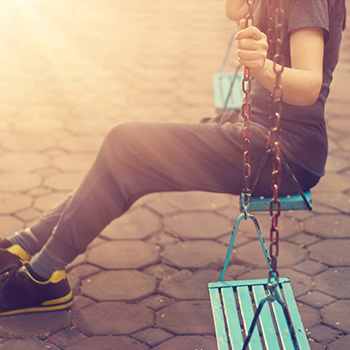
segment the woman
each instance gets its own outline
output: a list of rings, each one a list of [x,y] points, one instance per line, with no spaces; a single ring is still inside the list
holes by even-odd
[[[242,136],[243,122],[233,113],[229,118],[216,118],[210,122],[199,124],[124,123],[115,127],[107,134],[92,166],[75,192],[59,205],[42,216],[39,221],[30,227],[13,235],[0,243],[0,315],[14,314],[26,312],[56,310],[69,307],[72,302],[72,295],[64,270],[65,266],[86,249],[87,245],[113,220],[123,214],[135,200],[148,193],[163,191],[182,191],[197,190],[223,193],[240,194],[244,185],[242,177]],[[286,0],[284,4],[285,13],[283,49],[286,67],[282,75],[284,98],[281,126],[283,131],[282,151],[303,189],[308,189],[315,185],[323,174],[327,153],[327,138],[324,117],[324,105],[328,94],[333,71],[337,62],[342,28],[345,16],[345,0]],[[250,130],[252,134],[251,155],[252,177],[254,178],[260,161],[264,153],[270,121],[268,116],[270,95],[275,83],[272,60],[268,54],[267,23],[267,1],[261,0],[254,4],[255,25],[245,29],[242,20],[241,31],[237,34],[239,62],[249,68],[253,77],[251,97],[252,113]],[[246,0],[227,0],[227,16],[233,20],[239,20],[247,16]],[[269,161],[262,173],[253,195],[270,195],[271,165]],[[296,191],[288,178],[284,175],[279,192],[282,196]]]

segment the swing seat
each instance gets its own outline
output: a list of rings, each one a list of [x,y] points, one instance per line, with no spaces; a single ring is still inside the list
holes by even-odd
[[[213,81],[214,103],[215,109],[217,113],[222,113],[223,111],[227,111],[237,109],[241,109],[243,101],[243,95],[241,87],[241,82],[243,77],[243,73],[228,73],[220,72],[213,75]],[[233,79],[234,79],[234,85],[233,83],[231,94],[230,92]],[[227,101],[227,99],[229,94],[231,95]],[[226,109],[225,107],[226,99],[227,102]]]
[[[218,282],[213,282],[208,284],[212,310],[217,340],[218,350],[242,350],[247,335],[252,334],[247,348],[251,350],[289,350],[293,349],[310,350],[308,342],[297,307],[295,301],[289,279],[282,277],[275,281],[275,294],[279,295],[280,299],[266,299],[272,294],[268,287],[269,279],[246,280],[236,281],[223,281],[229,263],[239,226],[242,220],[252,220],[270,272],[272,272],[271,259],[258,222],[254,215],[249,213],[241,213],[235,222],[221,273]],[[265,301],[258,317],[258,321],[252,333],[249,330],[260,303],[264,299]],[[241,195],[241,203],[244,199],[244,195]],[[284,309],[280,304],[284,303]]]
[[[304,193],[307,203],[300,194],[297,194],[284,197],[279,197],[281,204],[281,210],[312,210],[312,203],[311,194],[309,190]],[[270,202],[272,198],[266,197],[252,197],[251,200],[249,210],[253,212],[264,211],[270,211]]]
[[[242,350],[243,344],[254,316],[255,311],[258,306],[260,301],[267,295],[267,279],[256,280],[234,281],[225,281],[209,283],[209,291],[214,321],[217,340],[218,350]],[[276,301],[266,303],[262,310],[247,349],[256,350],[275,350],[279,349],[288,350],[295,349],[283,310],[280,304]],[[302,323],[294,298],[290,282],[288,278],[280,278],[278,286],[281,295],[285,302],[289,312],[297,340],[300,349],[305,350],[310,350],[310,348]]]

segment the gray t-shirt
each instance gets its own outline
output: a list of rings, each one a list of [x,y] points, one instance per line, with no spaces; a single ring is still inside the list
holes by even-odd
[[[323,176],[328,149],[327,136],[324,114],[324,106],[328,95],[333,72],[338,60],[345,10],[342,0],[284,0],[286,28],[283,49],[286,67],[291,67],[289,35],[294,30],[307,27],[323,28],[325,41],[323,72],[323,82],[320,94],[315,104],[311,106],[301,107],[283,103],[283,111],[281,119],[282,137],[282,151],[290,163],[296,165],[317,176]],[[251,121],[265,126],[269,128],[271,124],[269,118],[270,92],[261,85],[257,80],[253,80],[251,97],[252,111]],[[267,14],[266,1],[259,1],[255,13],[255,25],[263,32],[267,33]]]

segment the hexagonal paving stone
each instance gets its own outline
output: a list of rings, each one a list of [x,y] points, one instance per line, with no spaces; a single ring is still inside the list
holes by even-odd
[[[321,321],[320,320],[319,311],[304,304],[300,304],[298,303],[297,305],[301,318],[303,325],[305,329],[311,329],[311,328],[319,325]]]
[[[27,153],[24,157],[22,153],[14,153],[12,154],[8,154],[0,156],[0,170],[7,171],[13,171],[18,170],[23,172],[26,171],[32,171],[36,169],[47,167],[49,164],[49,160],[46,156],[34,154]]]
[[[340,140],[339,144],[341,148],[347,152],[349,152],[350,150],[350,144],[348,135],[344,137]]]
[[[108,350],[147,350],[150,348],[134,339],[124,336],[95,336],[86,339],[80,342],[67,347],[66,350],[95,350],[99,349]]]
[[[28,196],[23,195],[19,194],[4,193],[0,193],[0,212],[3,214],[12,214],[16,212],[17,211],[25,209],[30,207],[32,202],[32,199]]]
[[[68,272],[78,277],[80,279],[84,279],[96,274],[101,271],[98,267],[88,264],[81,264],[76,266],[71,270]]]
[[[336,269],[330,269],[316,276],[315,277],[315,282],[317,290],[340,299],[343,298],[349,298],[350,282],[350,268],[338,268]]]
[[[22,229],[23,227],[23,222],[10,216],[0,216],[0,224],[1,230],[0,235],[0,239],[4,239],[18,230]]]
[[[308,305],[314,308],[320,309],[326,305],[327,305],[336,301],[336,299],[328,295],[321,293],[317,291],[312,291],[303,296],[298,297],[298,301],[299,301]]]
[[[346,333],[349,333],[350,329],[350,320],[349,316],[350,312],[350,300],[340,300],[336,302],[325,307],[321,311],[321,316],[324,323],[329,325],[334,328],[340,329]]]
[[[195,299],[209,299],[208,287],[208,283],[211,282],[217,281],[219,276],[219,272],[214,270],[202,270],[193,273],[188,270],[183,270],[167,279],[163,280],[160,284],[159,289],[160,292],[173,298],[182,300]]]
[[[160,218],[149,210],[144,208],[136,208],[132,210],[127,212],[122,216],[115,220],[102,231],[101,236],[111,239],[143,239],[149,236],[153,233],[160,231],[162,228]]]
[[[159,279],[169,278],[169,277],[179,271],[175,268],[165,264],[161,263],[162,264],[153,265],[144,269],[143,271],[150,275],[152,275]]]
[[[175,237],[170,234],[163,232],[159,232],[154,234],[153,234],[145,241],[151,244],[163,247],[170,244],[174,244],[181,241],[180,240],[178,237]]]
[[[174,300],[166,296],[157,294],[154,294],[143,300],[140,303],[140,304],[152,309],[153,310],[157,311],[163,308],[164,307],[169,305],[174,302]]]
[[[226,194],[222,194],[205,192],[191,191],[192,192],[180,193],[175,192],[165,193],[161,194],[161,198],[168,202],[179,209],[186,211],[189,210],[206,210],[215,209],[226,206],[230,204],[232,199],[232,196]]]
[[[138,271],[106,271],[93,276],[90,278],[83,281],[81,289],[81,293],[95,300],[104,301],[110,301],[135,300],[152,293],[156,290],[156,281],[155,277],[146,274]]]
[[[110,269],[121,269],[125,268],[130,269],[138,269],[157,263],[159,259],[159,252],[155,247],[144,242],[134,240],[136,241],[111,241],[92,248],[88,254],[87,260],[93,264],[95,264],[103,268]]]
[[[313,200],[315,204],[319,202],[322,203],[329,208],[333,208],[343,212],[349,213],[350,211],[350,196],[347,194],[340,193],[336,192],[319,192],[315,191],[313,194]]]
[[[66,311],[58,311],[54,312],[50,312],[34,314],[27,314],[12,316],[2,316],[0,319],[0,327],[2,332],[6,334],[11,334],[11,336],[21,337],[30,334],[33,336],[37,336],[56,332],[59,330],[69,326],[71,321],[69,316]]]
[[[267,264],[260,242],[256,240],[256,241],[249,243],[239,247],[233,252],[232,257],[233,259],[237,259],[246,263],[251,264],[258,267],[262,267],[267,266]],[[280,241],[279,247],[278,266],[281,267],[286,267],[295,265],[306,259],[306,253],[303,248],[297,245],[287,242]],[[267,246],[267,249],[269,249],[269,242],[266,242]]]
[[[61,105],[51,103],[46,105],[42,105],[32,104],[21,111],[21,115],[25,117],[16,126],[16,130],[22,134],[32,134],[38,138],[44,135],[55,135],[59,133],[63,128],[63,120],[58,120],[57,116],[61,113],[63,108],[66,113],[66,108],[70,108],[65,105],[65,108]],[[43,101],[41,98],[41,102]]]
[[[217,348],[216,340],[214,336],[177,336],[154,348],[154,350],[192,350],[196,349],[201,350],[216,350]]]
[[[329,265],[334,267],[339,266],[350,266],[350,254],[347,253],[350,251],[350,239],[328,239],[317,243],[309,247],[310,252],[310,258]]]
[[[350,342],[350,335],[346,335],[332,343],[328,345],[328,349],[331,350],[344,350],[349,346]]]
[[[163,309],[157,313],[157,323],[159,327],[178,335],[181,334],[192,335],[196,334],[201,335],[214,334],[214,327],[212,313],[209,301],[181,301]]]
[[[319,325],[310,329],[310,334],[311,338],[322,344],[327,344],[330,342],[334,341],[339,337],[340,333],[340,332],[333,329],[329,327],[323,325]]]
[[[173,214],[179,211],[179,209],[170,204],[158,197],[157,198],[153,198],[148,201],[147,200],[146,206],[151,209],[155,212],[163,216]]]
[[[59,144],[60,147],[65,150],[75,152],[81,151],[82,152],[93,152],[95,153],[98,149],[102,141],[102,136],[77,136],[73,138],[71,137],[70,137],[61,141]]]
[[[4,147],[13,151],[42,151],[46,149],[50,149],[56,145],[56,141],[54,137],[45,135],[40,135],[40,137],[37,135],[22,134],[20,135],[11,135],[11,137],[5,138],[4,143]]]
[[[321,179],[318,185],[322,190],[322,192],[345,192],[349,187],[349,181],[348,177],[343,175],[340,173],[334,173],[334,169],[332,172],[327,173],[327,176],[321,178]]]
[[[308,246],[314,243],[315,243],[321,239],[320,237],[311,234],[301,233],[300,233],[288,239],[288,241],[293,242],[299,245]]]
[[[52,343],[61,348],[66,349],[68,346],[86,339],[86,336],[75,329],[73,328],[75,327],[69,327],[71,328],[64,329],[48,337],[48,342]]]
[[[111,121],[101,118],[97,119],[97,118],[92,119],[88,118],[81,119],[72,117],[67,123],[66,128],[70,131],[75,134],[103,134],[111,127]],[[114,82],[106,80],[104,82],[109,85]]]
[[[32,208],[28,208],[18,212],[17,211],[16,216],[17,218],[26,223],[28,222],[32,222],[37,219],[41,216],[41,212],[36,209]]]
[[[349,233],[348,229],[350,225],[350,215],[322,215],[324,216],[318,215],[320,216],[313,217],[309,219],[304,221],[304,227],[305,231],[309,232],[318,236],[326,238],[349,238]]]
[[[138,305],[128,304],[121,302],[101,302],[87,307],[79,311],[76,316],[77,324],[78,329],[86,334],[93,335],[127,334],[136,332],[153,326],[154,318],[153,312],[148,308]]]
[[[78,172],[74,173],[67,173],[54,175],[44,180],[44,185],[57,191],[70,191],[76,188],[80,183],[84,175],[85,174],[81,172]]]
[[[86,171],[91,165],[96,155],[92,154],[79,154],[73,153],[75,154],[68,154],[55,155],[52,160],[52,165],[57,168],[61,169],[63,171]]]
[[[11,174],[11,176],[8,174],[0,174],[0,191],[10,192],[19,191],[26,191],[32,188],[36,187],[40,184],[42,180],[40,176],[27,173],[22,173],[20,174]]]
[[[184,212],[186,213],[181,213],[171,216],[165,218],[165,229],[170,232],[179,236],[185,239],[205,239],[216,238],[225,234],[226,234],[232,230],[231,220],[224,217],[213,212],[202,212],[198,213]]]
[[[156,328],[151,328],[144,330],[135,334],[132,336],[138,340],[139,340],[148,345],[153,347],[173,337],[173,335],[163,330]]]
[[[35,199],[35,207],[42,211],[45,211],[51,208],[59,203],[65,198],[67,197],[67,194],[63,193],[50,193],[52,194],[45,195]]]
[[[59,348],[52,344],[38,340],[30,339],[22,340],[16,339],[11,340],[5,341],[1,343],[1,349],[4,350],[37,350],[42,349],[59,350]]]
[[[180,268],[194,268],[203,267],[213,263],[216,264],[221,265],[225,257],[226,253],[226,248],[218,243],[210,241],[187,241],[171,245],[165,246],[162,256],[165,262],[169,263],[170,265],[174,265]]]
[[[324,350],[324,346],[318,343],[317,343],[310,338],[308,339],[309,341],[310,349],[313,350]]]
[[[319,273],[326,270],[327,268],[327,266],[318,262],[311,260],[306,260],[294,266],[294,269],[301,272],[306,273],[311,276]]]

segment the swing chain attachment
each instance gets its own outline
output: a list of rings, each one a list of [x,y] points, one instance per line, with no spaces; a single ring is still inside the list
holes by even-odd
[[[240,204],[244,214],[246,220],[248,216],[248,211],[250,204],[251,196],[250,185],[251,169],[250,160],[251,134],[250,127],[251,109],[251,105],[249,101],[249,95],[251,91],[251,81],[252,81],[249,68],[244,67],[244,73],[242,83],[242,90],[245,96],[244,101],[242,105],[242,115],[244,119],[243,136],[243,171],[244,187],[241,194]],[[248,13],[245,20],[245,24],[246,28],[254,23],[253,10],[253,6],[256,0],[246,0],[248,8]]]
[[[273,49],[273,68],[275,75],[275,84],[271,96],[271,105],[270,118],[272,126],[268,136],[268,146],[271,150],[273,154],[272,184],[273,196],[270,203],[271,229],[270,230],[270,253],[272,270],[270,271],[269,278],[273,275],[278,279],[277,263],[277,259],[279,252],[279,238],[278,221],[281,211],[281,203],[278,197],[279,187],[281,180],[282,163],[280,150],[281,136],[281,126],[280,126],[282,110],[283,92],[281,77],[284,70],[284,61],[282,44],[284,32],[283,30],[284,12],[282,4],[282,0],[268,0],[268,6],[269,36],[270,49]]]

